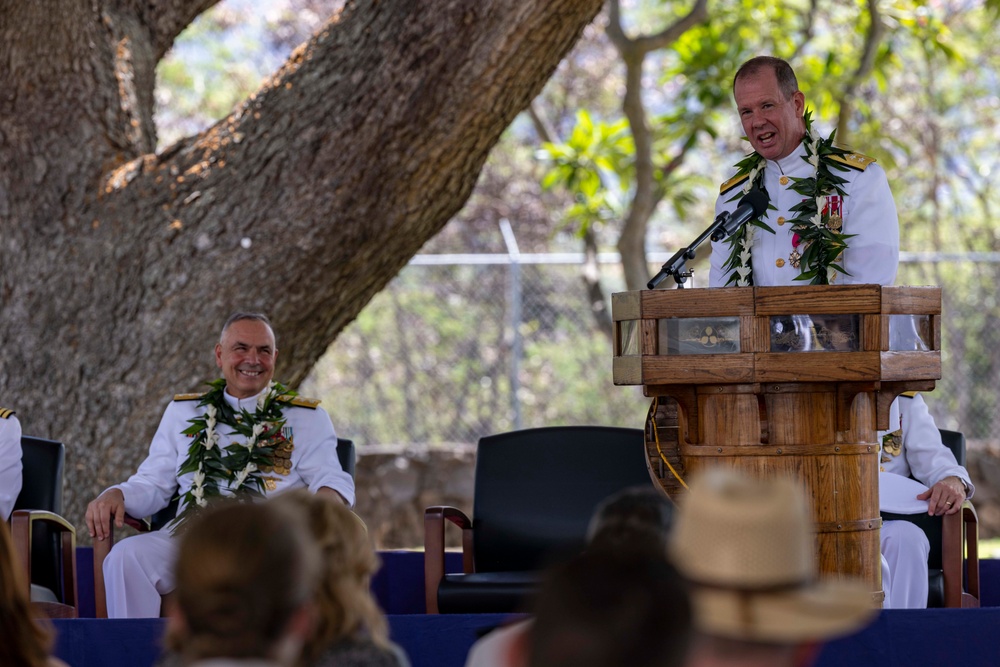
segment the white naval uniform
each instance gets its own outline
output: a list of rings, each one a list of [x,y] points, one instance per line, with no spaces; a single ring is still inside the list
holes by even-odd
[[[832,283],[838,285],[871,283],[891,286],[895,280],[899,251],[899,235],[896,209],[884,171],[876,164],[869,162],[864,170],[848,166],[847,171],[831,170],[834,174],[846,180],[841,186],[846,196],[841,205],[843,233],[857,235],[847,240],[848,247],[838,263],[851,275],[838,274]],[[764,175],[764,186],[770,198],[770,207],[763,221],[775,234],[756,227],[751,256],[754,284],[760,286],[808,285],[808,281],[796,281],[802,268],[795,268],[789,259],[793,237],[790,221],[796,216],[790,209],[804,199],[792,189],[791,177],[808,178],[814,176],[815,168],[805,161],[805,146],[801,143],[793,153],[777,161],[766,160]],[[727,239],[712,243],[709,287],[725,287],[729,276],[723,268],[732,251]],[[716,203],[716,214],[734,211],[742,197],[744,180],[721,193]],[[786,184],[781,182],[782,177],[788,177]]]
[[[22,485],[22,469],[21,428],[19,422],[12,411],[0,407],[0,519],[6,521],[10,516]]]
[[[160,615],[161,595],[174,589],[173,565],[177,549],[168,526],[162,530],[133,536],[116,542],[104,564],[108,614],[110,618],[156,617]],[[151,443],[148,455],[136,472],[124,483],[110,487],[120,489],[124,495],[126,511],[132,516],[145,517],[165,508],[177,492],[184,493],[191,487],[193,472],[177,477],[177,470],[187,457],[192,438],[181,433],[191,425],[188,421],[205,413],[196,400],[175,401],[168,405]],[[352,507],[355,499],[353,478],[341,468],[336,451],[336,435],[328,414],[320,408],[314,409],[286,404],[283,411],[294,447],[291,456],[291,472],[287,475],[267,474],[263,477],[278,480],[274,493],[305,487],[314,493],[323,486],[339,492]],[[256,396],[239,400],[225,393],[225,400],[237,410],[244,409],[252,413],[256,410]],[[230,429],[221,425],[217,431],[221,437],[219,446],[224,448],[232,442]]]
[[[918,394],[912,397],[903,395],[894,401],[890,410],[890,431],[901,429],[902,448],[900,454],[895,456],[882,451],[880,469],[883,474],[895,474],[916,479],[929,488],[946,477],[954,476],[963,480],[968,487],[967,497],[971,498],[975,490],[966,469],[958,464],[950,449],[943,445],[939,431],[922,397]],[[890,575],[885,585],[886,597],[885,608],[926,608],[928,589],[928,562],[929,544],[924,533],[912,523],[905,521],[886,521],[881,529],[881,550]],[[901,501],[880,494],[880,509],[888,509],[897,513],[905,513],[884,506]],[[880,439],[889,431],[882,431],[878,433]]]

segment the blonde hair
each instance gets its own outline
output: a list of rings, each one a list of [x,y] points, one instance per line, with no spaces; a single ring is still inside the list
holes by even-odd
[[[0,521],[0,570],[0,665],[14,665],[26,667],[44,667],[47,663],[52,641],[51,630],[32,619],[30,603],[23,580],[24,570],[20,567],[15,554],[9,529],[5,521]]]
[[[300,518],[289,512],[265,503],[243,503],[223,501],[192,520],[182,535],[176,567],[176,601],[184,623],[170,632],[169,645],[182,652],[186,659],[268,657],[284,636],[294,615],[309,602],[319,567],[316,548]]]
[[[370,580],[381,564],[369,541],[366,528],[360,518],[337,499],[311,493],[303,489],[296,489],[280,495],[270,502],[288,507],[303,515],[310,530],[319,547],[321,556],[321,571],[314,601],[318,612],[313,636],[304,649],[303,656],[304,662],[312,661],[331,645],[344,638],[367,636],[378,646],[385,647],[389,646],[387,622],[370,591]]]

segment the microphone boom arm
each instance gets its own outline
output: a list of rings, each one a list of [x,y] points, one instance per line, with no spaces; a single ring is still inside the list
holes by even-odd
[[[718,229],[723,228],[730,216],[725,212],[716,217],[712,224],[695,239],[689,246],[682,248],[673,255],[667,262],[663,264],[661,269],[647,284],[647,289],[654,289],[665,279],[672,276],[679,287],[682,287],[692,272],[685,270],[687,260],[694,259],[697,248],[707,239],[713,236]]]

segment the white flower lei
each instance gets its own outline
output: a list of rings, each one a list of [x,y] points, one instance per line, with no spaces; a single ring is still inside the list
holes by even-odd
[[[804,200],[791,209],[798,214],[790,221],[791,228],[805,245],[805,251],[801,256],[801,273],[795,280],[809,280],[811,284],[830,284],[838,271],[848,274],[837,262],[847,246],[846,240],[854,236],[841,233],[841,220],[826,210],[827,197],[835,193],[843,197],[844,193],[840,187],[846,181],[832,173],[832,169],[846,171],[847,167],[837,163],[831,157],[842,157],[847,151],[834,146],[835,131],[824,141],[812,127],[811,112],[807,111],[803,118],[806,130],[804,160],[814,167],[813,176],[806,178],[793,178],[792,189],[803,195]],[[753,241],[758,228],[775,233],[757,217],[728,239],[732,250],[724,268],[728,269],[730,276],[727,282],[743,287],[753,285],[751,257]],[[765,159],[755,151],[736,165],[739,170],[737,176],[748,174],[740,193],[728,201],[732,201],[756,188],[766,191],[763,184]]]
[[[238,412],[224,399],[225,379],[220,379],[209,383],[212,389],[201,397],[199,406],[205,406],[205,414],[190,420],[191,425],[182,433],[193,437],[187,457],[178,470],[178,474],[193,473],[192,486],[182,497],[184,507],[175,525],[179,525],[189,514],[207,506],[210,498],[222,495],[223,487],[237,496],[262,496],[265,486],[260,468],[272,465],[275,448],[286,442],[282,432],[285,422],[283,411],[284,402],[297,394],[272,380],[267,389],[258,396],[254,413],[244,410]],[[224,449],[219,446],[220,437],[216,429],[219,424],[229,426],[234,435],[243,435],[246,439],[242,442],[234,442]]]

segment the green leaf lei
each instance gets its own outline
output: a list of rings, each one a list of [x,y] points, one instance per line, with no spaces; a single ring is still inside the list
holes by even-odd
[[[804,245],[805,249],[800,258],[801,273],[795,280],[809,281],[812,285],[829,285],[838,271],[850,275],[838,262],[844,250],[848,248],[847,240],[856,235],[842,233],[842,219],[827,209],[827,197],[835,194],[846,197],[841,185],[847,182],[832,170],[847,171],[847,167],[831,158],[845,156],[849,152],[834,145],[836,130],[824,141],[812,127],[811,111],[806,111],[803,118],[807,132],[803,140],[806,154],[803,158],[815,168],[814,176],[809,178],[792,178],[792,189],[803,196],[803,200],[790,209],[795,216],[790,220],[791,230],[799,237],[799,245]],[[723,267],[730,273],[726,285],[752,286],[751,250],[756,229],[762,229],[773,234],[773,230],[757,217],[729,238],[730,255]],[[764,190],[764,158],[755,151],[736,164],[738,176],[749,175],[744,186],[730,201],[738,199],[755,187]]]
[[[206,384],[212,388],[201,397],[198,406],[205,406],[205,414],[188,421],[191,425],[181,433],[193,437],[187,457],[178,470],[178,475],[194,473],[192,486],[181,498],[184,508],[174,524],[175,528],[190,516],[206,506],[211,498],[223,495],[222,490],[227,489],[240,500],[263,497],[266,486],[260,469],[272,465],[275,449],[287,442],[282,432],[286,421],[283,415],[284,404],[298,393],[272,381],[264,392],[258,396],[256,408],[252,414],[244,409],[237,411],[224,398],[226,382],[221,378]],[[231,427],[234,442],[223,449],[219,445],[218,425]],[[242,442],[234,441],[240,436],[246,439]]]

